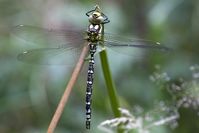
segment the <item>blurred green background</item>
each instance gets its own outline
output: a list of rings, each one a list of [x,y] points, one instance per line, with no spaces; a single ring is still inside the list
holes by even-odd
[[[32,65],[21,62],[17,60],[17,55],[25,50],[26,43],[13,37],[11,33],[12,27],[21,24],[32,25],[40,27],[46,27],[59,28],[65,27],[86,29],[88,22],[85,13],[93,8],[97,3],[109,18],[111,22],[105,26],[105,31],[116,34],[137,36],[161,42],[163,45],[173,49],[173,52],[161,56],[151,55],[143,55],[142,60],[136,61],[129,56],[127,56],[108,51],[111,70],[120,99],[121,107],[127,108],[131,112],[135,106],[140,106],[146,112],[158,107],[154,103],[162,101],[171,105],[178,103],[178,100],[185,97],[192,98],[192,101],[187,104],[190,106],[182,106],[176,107],[180,115],[177,126],[173,128],[167,124],[156,127],[149,132],[156,133],[196,133],[199,129],[198,105],[199,105],[198,91],[197,70],[199,47],[199,1],[195,0],[127,0],[103,0],[99,1],[91,0],[17,0],[0,0],[0,133],[37,133],[46,132],[49,123],[70,77],[72,69],[64,66],[50,66]],[[102,133],[97,127],[102,121],[113,118],[113,114],[111,110],[107,93],[98,56],[96,56],[97,64],[94,84],[92,126],[91,131],[86,131],[84,122],[85,118],[85,108],[86,64],[82,71],[76,85],[73,90],[57,128],[55,133],[81,133],[85,132]],[[168,93],[168,86],[177,85],[182,88],[183,83],[192,84],[194,80],[195,86],[191,85],[186,88],[189,93],[179,92],[180,96],[176,98],[175,94]],[[149,78],[157,71],[157,67],[159,72],[155,73],[160,75],[166,73],[169,78],[169,83],[159,77],[154,81]],[[160,111],[158,114],[161,119],[162,115]],[[196,105],[192,106],[195,99]],[[180,78],[184,81],[179,82]]]

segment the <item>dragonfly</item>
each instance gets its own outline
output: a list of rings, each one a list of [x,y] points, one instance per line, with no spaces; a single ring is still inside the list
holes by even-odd
[[[94,75],[94,71],[95,59],[94,57],[98,50],[98,49],[103,50],[106,48],[109,48],[114,50],[125,54],[129,54],[129,49],[136,49],[134,48],[143,49],[163,51],[168,51],[168,48],[159,44],[159,43],[148,40],[123,37],[119,35],[116,35],[108,33],[104,33],[104,25],[110,22],[109,18],[102,12],[97,4],[94,9],[87,12],[86,15],[88,18],[89,24],[86,31],[77,30],[71,29],[48,29],[26,25],[19,25],[14,28],[15,35],[35,43],[39,42],[41,44],[43,43],[48,44],[48,47],[26,50],[18,55],[18,60],[30,63],[43,64],[64,64],[69,65],[75,63],[75,59],[80,53],[84,45],[88,45],[89,49],[88,56],[89,63],[88,64],[87,78],[86,87],[86,99],[85,97],[86,105],[86,122],[85,120],[86,129],[90,129],[91,121],[91,109],[92,95]],[[122,48],[126,48],[126,50],[121,50]]]

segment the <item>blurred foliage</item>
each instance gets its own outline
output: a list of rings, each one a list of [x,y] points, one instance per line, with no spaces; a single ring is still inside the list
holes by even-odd
[[[118,54],[111,51],[108,53],[112,72],[118,93],[120,96],[121,107],[127,108],[131,111],[137,105],[141,106],[145,111],[153,109],[154,104],[162,100],[172,105],[177,101],[189,94],[183,92],[181,97],[174,99],[166,89],[165,84],[170,85],[181,85],[184,83],[192,83],[192,81],[197,83],[195,87],[199,87],[197,80],[193,79],[193,72],[188,69],[198,63],[199,44],[199,27],[198,23],[199,15],[199,1],[195,0],[157,0],[153,1],[139,0],[108,0],[104,1],[84,0],[59,0],[55,1],[51,0],[23,0],[19,1],[9,0],[0,0],[0,99],[0,133],[37,133],[46,132],[49,123],[70,76],[72,69],[64,66],[42,66],[23,63],[17,60],[16,56],[30,46],[24,41],[15,38],[11,33],[13,26],[20,24],[27,24],[41,27],[64,28],[81,28],[86,29],[88,22],[84,12],[94,8],[96,2],[112,22],[106,25],[106,31],[116,34],[137,36],[161,42],[164,45],[173,49],[171,53],[160,56],[146,54],[142,60],[133,60],[128,56]],[[86,64],[71,95],[68,103],[56,130],[56,133],[73,133],[86,132],[84,123],[85,115],[85,96],[86,74]],[[100,65],[96,65],[96,71],[94,84],[92,126],[91,132],[98,133],[103,131],[96,129],[100,122],[113,118],[109,103],[101,70]],[[199,124],[198,110],[191,106],[180,106],[178,109],[180,118],[176,120],[178,124],[173,130],[170,126],[165,125],[153,130],[153,133],[164,133],[168,132],[181,133],[192,133],[199,130]],[[157,64],[161,67],[161,71],[169,76],[170,80],[168,83],[162,82],[158,85],[150,80],[150,76],[154,74]],[[197,91],[196,93],[190,85],[187,89],[196,95],[196,99],[198,98]],[[165,115],[159,112],[159,117]],[[194,71],[196,77],[198,72]],[[183,79],[182,83],[179,79]]]

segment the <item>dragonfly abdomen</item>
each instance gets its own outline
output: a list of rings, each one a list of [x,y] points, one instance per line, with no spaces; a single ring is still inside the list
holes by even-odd
[[[89,64],[88,71],[87,80],[86,95],[86,128],[89,129],[90,129],[91,117],[91,107],[92,97],[91,99],[92,95],[93,84],[94,68],[94,63],[95,63],[94,59],[94,55],[96,51],[96,45],[95,43],[91,43],[89,44],[90,50],[89,48],[90,55]]]

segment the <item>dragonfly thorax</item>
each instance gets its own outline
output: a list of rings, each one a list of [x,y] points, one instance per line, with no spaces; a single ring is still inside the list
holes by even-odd
[[[88,27],[87,33],[88,37],[88,41],[91,42],[96,42],[100,40],[101,36],[102,26],[99,24],[90,24]]]

